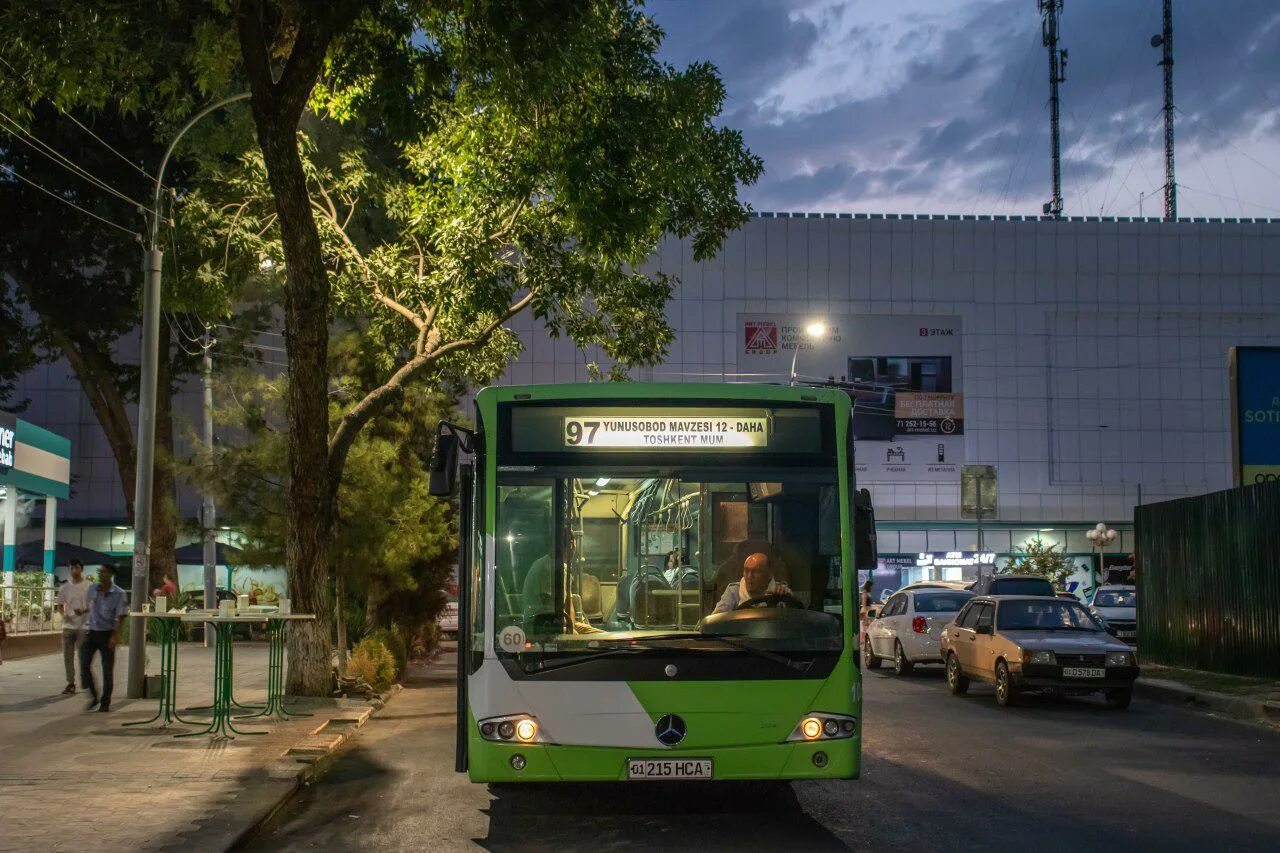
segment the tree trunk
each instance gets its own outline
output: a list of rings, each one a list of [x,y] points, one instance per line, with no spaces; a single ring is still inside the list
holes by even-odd
[[[285,259],[285,340],[289,377],[286,404],[289,481],[285,499],[287,523],[286,556],[290,596],[299,612],[314,613],[315,622],[295,622],[288,633],[288,671],[285,690],[292,695],[328,696],[332,681],[333,614],[329,599],[327,561],[332,525],[332,498],[328,475],[328,334],[330,285],[298,147],[297,132],[303,111],[321,73],[333,34],[344,30],[361,7],[357,4],[303,4],[307,11],[284,28],[294,33],[288,57],[276,74],[269,45],[276,44],[276,35],[267,33],[262,5],[258,0],[241,0],[236,9],[237,34],[251,93],[251,109],[276,209]]]
[[[327,369],[329,286],[293,126],[279,127],[259,120],[258,135],[276,204],[286,259],[285,334],[289,376],[286,409],[289,432],[289,481],[286,496],[288,585],[297,611],[316,614],[315,622],[294,622],[288,636],[289,664],[287,692],[292,695],[328,696],[331,687],[332,611],[329,603],[327,560],[330,537],[331,498],[328,475],[328,373]]]

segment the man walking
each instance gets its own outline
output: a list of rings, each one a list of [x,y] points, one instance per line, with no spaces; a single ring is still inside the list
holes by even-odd
[[[82,683],[93,695],[87,710],[109,711],[113,685],[114,658],[120,630],[128,610],[124,591],[113,583],[113,570],[108,566],[102,566],[99,570],[99,583],[90,587],[87,594],[88,612],[87,635],[80,651],[81,675]],[[102,693],[98,692],[92,673],[92,660],[95,653],[100,653],[103,680]]]
[[[75,657],[85,638],[85,626],[89,612],[87,598],[89,588],[93,585],[83,577],[84,567],[80,560],[74,558],[70,563],[71,579],[59,587],[57,599],[63,613],[62,646],[65,673],[67,682],[63,694],[75,694]],[[82,687],[88,685],[82,680]]]

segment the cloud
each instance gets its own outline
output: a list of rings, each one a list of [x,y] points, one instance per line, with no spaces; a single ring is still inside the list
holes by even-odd
[[[651,9],[671,36],[663,51],[673,60],[705,58],[719,65],[731,96],[724,123],[742,129],[749,145],[765,158],[766,176],[747,195],[758,209],[825,209],[1035,213],[1050,193],[1046,55],[1035,8],[1023,0],[872,2],[868,0],[816,0],[783,4],[743,0],[739,3],[659,3]],[[1197,206],[1232,215],[1262,215],[1259,203],[1280,191],[1280,172],[1267,166],[1275,157],[1267,137],[1280,121],[1280,7],[1269,0],[1237,0],[1231,4],[1186,0],[1175,7],[1175,95],[1180,181],[1196,179]],[[1070,51],[1062,97],[1064,185],[1068,213],[1118,213],[1163,183],[1160,52],[1148,43],[1161,24],[1158,0],[1136,0],[1128,3],[1071,3],[1061,19],[1062,44]]]

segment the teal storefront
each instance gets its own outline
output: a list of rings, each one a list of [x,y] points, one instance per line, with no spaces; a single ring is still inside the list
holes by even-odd
[[[43,572],[46,597],[52,596],[57,526],[57,502],[69,498],[71,444],[70,440],[7,413],[0,411],[0,524],[3,528],[3,579],[0,583],[3,587],[6,603],[11,603],[14,592],[20,505],[29,502],[44,502]]]

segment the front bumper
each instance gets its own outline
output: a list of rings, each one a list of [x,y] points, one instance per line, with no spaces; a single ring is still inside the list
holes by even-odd
[[[626,766],[628,759],[710,758],[713,762],[713,780],[857,779],[860,771],[860,733],[848,738],[810,742],[793,742],[752,746],[670,750],[646,748],[569,746],[549,744],[520,744],[471,740],[468,777],[474,782],[627,781]],[[511,766],[510,759],[517,752],[525,758],[525,767],[518,771]],[[821,768],[812,759],[818,751],[826,753],[827,761]]]
[[[1038,664],[1040,665],[1024,664],[1019,671],[1011,671],[1015,686],[1026,689],[1043,689],[1047,688],[1060,689],[1070,692],[1088,693],[1104,690],[1131,687],[1141,671],[1138,666],[1124,667],[1105,667],[1106,675],[1102,678],[1080,678],[1063,676],[1061,666]]]

